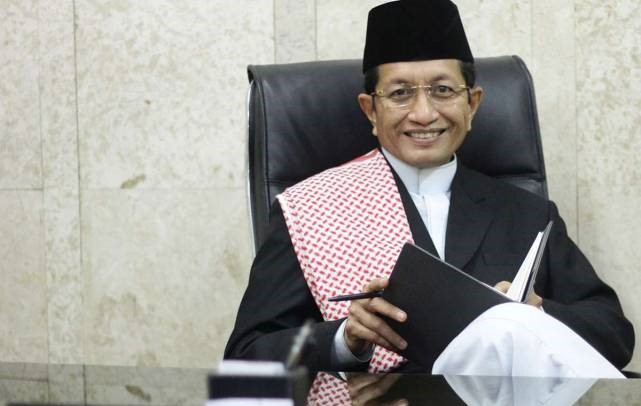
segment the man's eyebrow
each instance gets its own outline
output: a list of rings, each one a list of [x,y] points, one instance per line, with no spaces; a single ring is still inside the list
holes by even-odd
[[[409,80],[401,78],[392,78],[389,82],[389,84],[411,84],[414,82]]]
[[[446,74],[439,74],[429,80],[429,83],[432,83],[445,80],[448,81],[455,81],[452,77]],[[410,80],[403,78],[398,77],[396,78],[392,78],[389,82],[389,84],[412,84],[416,83],[412,80]]]
[[[432,78],[431,82],[434,82],[446,80],[454,81],[454,79],[448,75],[446,74],[441,74],[437,76],[433,78]]]

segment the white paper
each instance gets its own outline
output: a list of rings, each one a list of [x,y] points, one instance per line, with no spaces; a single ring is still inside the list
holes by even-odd
[[[509,298],[515,301],[520,301],[523,294],[527,288],[528,277],[532,270],[538,249],[542,239],[543,233],[539,232],[519,269],[506,294]]]

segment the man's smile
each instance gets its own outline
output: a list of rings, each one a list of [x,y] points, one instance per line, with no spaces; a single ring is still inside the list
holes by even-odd
[[[416,139],[425,140],[435,139],[446,131],[446,129],[430,129],[428,130],[413,130],[404,132],[404,135],[408,136],[408,137]]]

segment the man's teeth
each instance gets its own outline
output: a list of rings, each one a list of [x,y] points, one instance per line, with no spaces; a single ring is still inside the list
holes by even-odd
[[[411,137],[413,138],[424,139],[428,139],[435,138],[441,134],[444,131],[440,130],[438,131],[418,132],[407,132],[406,134]]]

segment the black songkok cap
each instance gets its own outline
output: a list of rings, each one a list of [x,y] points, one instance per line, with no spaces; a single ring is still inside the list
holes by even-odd
[[[371,68],[385,63],[394,62],[441,59],[456,59],[466,62],[474,61],[456,5],[448,0],[400,0],[380,5],[369,11],[365,48],[363,60],[363,73]]]

